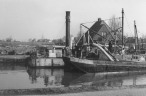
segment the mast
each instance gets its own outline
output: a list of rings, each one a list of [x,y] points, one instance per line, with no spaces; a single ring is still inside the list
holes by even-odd
[[[142,52],[143,50],[143,38],[141,38],[142,46]]]
[[[136,30],[135,23],[135,19],[134,21],[134,29],[135,41],[135,53],[137,50],[137,45],[136,34]]]
[[[123,40],[124,28],[124,11],[122,7],[122,48],[123,46]]]
[[[89,29],[88,31],[88,37],[87,35],[88,39],[87,38],[88,41],[88,46],[90,42],[89,37]]]
[[[135,39],[135,51],[139,50],[139,46],[138,41],[139,43],[138,39],[138,36],[137,31],[136,22],[134,20],[134,27]]]
[[[70,11],[66,11],[66,47],[70,47]]]

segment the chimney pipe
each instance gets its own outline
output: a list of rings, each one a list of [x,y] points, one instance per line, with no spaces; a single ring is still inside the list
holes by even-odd
[[[101,18],[98,18],[98,21],[102,21]]]
[[[124,31],[124,9],[122,7],[122,48],[124,44],[123,45],[124,41],[123,37]]]
[[[66,47],[69,47],[70,45],[70,11],[66,11]]]

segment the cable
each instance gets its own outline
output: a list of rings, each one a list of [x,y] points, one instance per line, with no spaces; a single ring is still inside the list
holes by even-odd
[[[92,21],[90,22],[80,23],[82,24],[93,23],[97,21]]]
[[[115,19],[119,19],[123,17],[116,17],[118,18],[106,19],[102,20],[105,21]],[[90,22],[80,23],[82,24],[93,23],[98,21],[92,21]]]
[[[61,33],[65,28],[65,24],[66,24],[65,22],[61,29],[58,33],[56,36],[57,38],[60,34],[59,33]],[[60,38],[62,38],[61,36]],[[64,33],[64,35],[65,35],[65,34]]]
[[[115,19],[121,19],[123,17],[116,17],[118,18],[106,19],[104,21]]]
[[[131,30],[128,22],[127,19],[126,15],[124,13],[128,26],[130,30],[130,34],[131,32]]]

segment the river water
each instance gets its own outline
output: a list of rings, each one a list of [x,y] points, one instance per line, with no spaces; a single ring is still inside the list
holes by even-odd
[[[90,73],[86,74],[79,71],[78,72],[73,70],[74,71],[63,69],[59,69],[43,68],[32,68],[25,65],[27,64],[20,63],[16,64],[12,63],[0,63],[0,90],[5,89],[19,89],[38,88],[59,87],[78,86],[95,86],[93,85],[104,87],[108,86],[110,87],[115,86],[115,87],[127,85],[146,85],[146,71],[138,72],[118,72],[94,73]]]

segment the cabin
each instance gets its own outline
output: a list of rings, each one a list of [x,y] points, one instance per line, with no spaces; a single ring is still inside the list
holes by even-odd
[[[62,49],[66,48],[65,47],[65,46],[54,45],[53,47],[55,51],[56,55],[56,57],[62,57]]]
[[[62,57],[62,49],[66,46],[52,45],[42,45],[44,46],[40,46],[38,49],[40,54],[42,55],[46,54],[48,58],[49,57]],[[46,52],[48,53],[45,53]]]

